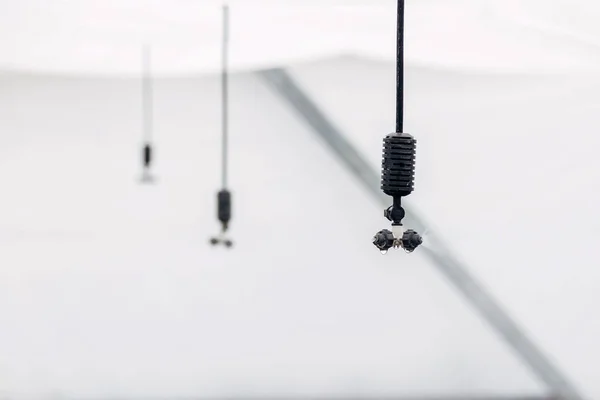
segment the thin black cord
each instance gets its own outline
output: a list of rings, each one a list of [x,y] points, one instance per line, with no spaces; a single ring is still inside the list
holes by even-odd
[[[151,51],[150,46],[144,45],[142,53],[142,97],[143,131],[144,140],[147,145],[149,145],[152,139],[153,129],[152,125],[153,119],[153,106],[152,102],[153,92],[151,74]]]
[[[403,132],[403,125],[404,85],[404,6],[405,0],[398,0],[397,13],[397,44],[396,67],[396,132],[401,133]]]
[[[228,146],[228,46],[229,14],[229,10],[227,5],[223,5],[223,21],[222,44],[222,71],[221,75],[222,93],[222,184],[224,190],[227,186]]]

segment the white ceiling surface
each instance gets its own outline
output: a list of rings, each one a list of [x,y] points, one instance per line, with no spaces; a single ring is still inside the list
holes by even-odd
[[[386,226],[380,205],[367,195],[284,103],[252,74],[232,77],[232,112],[231,183],[234,193],[233,250],[211,249],[206,240],[219,229],[215,220],[215,195],[219,181],[219,126],[218,79],[156,81],[157,186],[138,185],[140,132],[139,83],[135,80],[70,79],[8,75],[0,80],[0,180],[3,194],[0,221],[0,391],[11,395],[128,396],[303,394],[501,394],[542,392],[536,381],[418,252],[409,256],[399,252],[382,257],[370,243],[373,233]],[[435,167],[420,156],[420,179]],[[379,142],[382,131],[368,134]],[[370,129],[384,129],[382,119]]]
[[[600,161],[597,155],[600,139],[592,130],[598,125],[600,74],[479,74],[410,66],[406,72],[406,109],[405,130],[418,138],[416,187],[408,202],[419,210],[447,240],[459,256],[527,329],[533,337],[592,398],[600,398],[600,386],[596,380],[600,355],[600,325],[592,313],[599,301],[600,274],[596,271],[600,256],[597,244],[600,239]],[[366,155],[375,167],[381,162],[381,137],[394,129],[395,86],[389,84],[395,77],[394,64],[347,58],[292,68],[293,74],[317,102]]]
[[[142,1],[138,0],[22,0],[18,1],[2,0],[0,4],[0,69],[18,69],[64,73],[110,74],[139,73],[141,43],[150,43],[153,47],[155,73],[174,74],[218,69],[221,32],[221,2],[213,0]],[[600,30],[596,22],[600,17],[600,4],[592,0],[413,0],[407,2],[406,19],[407,30],[406,57],[412,63],[459,68],[494,70],[533,70],[596,69],[600,64]],[[395,0],[231,0],[231,64],[236,69],[261,67],[347,52],[387,59],[395,58]]]

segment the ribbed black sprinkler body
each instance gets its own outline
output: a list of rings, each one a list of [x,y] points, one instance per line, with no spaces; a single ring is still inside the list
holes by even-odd
[[[416,140],[412,135],[405,133],[393,133],[386,136],[383,141],[383,153],[381,177],[381,188],[383,192],[393,198],[393,204],[384,211],[384,215],[392,224],[393,232],[386,229],[377,233],[373,239],[374,244],[384,255],[391,247],[402,248],[408,252],[414,251],[422,242],[421,236],[412,229],[401,233],[402,221],[405,216],[405,211],[401,204],[401,198],[410,195],[414,188],[414,181],[416,154]]]
[[[228,248],[233,246],[232,240],[224,236],[227,231],[229,227],[229,223],[231,219],[231,194],[228,190],[224,189],[217,192],[217,215],[222,227],[220,235],[211,238],[210,242],[213,246],[222,243]]]
[[[403,115],[404,87],[403,70],[404,62],[403,58],[404,28],[404,0],[398,0],[397,28],[397,61],[396,65],[397,79],[396,104],[396,133],[388,134],[383,141],[383,155],[381,177],[381,188],[385,194],[393,197],[393,204],[384,211],[384,215],[392,224],[392,231],[385,229],[377,233],[373,239],[373,244],[385,255],[390,248],[402,248],[407,252],[413,252],[422,242],[421,236],[413,230],[402,231],[402,221],[405,216],[405,211],[402,206],[401,199],[411,194],[414,188],[414,184],[416,153],[416,140],[411,134],[403,133]]]
[[[150,144],[145,144],[142,151],[143,166],[144,168],[149,169],[151,165],[152,161],[152,148]]]
[[[381,188],[385,194],[394,197],[400,197],[407,196],[412,193],[414,186],[415,161],[416,157],[416,141],[411,134],[404,133],[393,133],[386,136],[383,141],[383,153],[381,183]]]
[[[150,183],[154,181],[154,179],[151,173],[151,170],[153,158],[153,149],[151,143],[146,143],[142,149],[142,167],[143,165],[142,177],[141,179],[143,183]]]

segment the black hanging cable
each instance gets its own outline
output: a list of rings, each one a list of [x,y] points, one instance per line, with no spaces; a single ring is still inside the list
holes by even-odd
[[[222,188],[217,194],[217,217],[221,224],[221,234],[211,238],[210,242],[213,246],[222,243],[228,248],[232,246],[233,242],[228,238],[225,235],[229,227],[229,223],[231,219],[231,194],[228,188],[228,55],[229,33],[229,8],[225,4],[222,9],[222,60],[221,77],[222,121],[221,119],[222,129]]]
[[[396,64],[396,132],[400,133],[403,132],[403,117],[404,95],[404,4],[404,0],[399,0],[397,8],[397,41]]]
[[[153,94],[151,64],[151,49],[149,45],[144,45],[142,49],[142,58],[141,62],[142,72],[141,86],[142,108],[142,134],[143,138],[142,157],[143,171],[142,182],[149,182],[153,181],[150,171],[153,159],[153,147],[152,143],[153,135]]]
[[[401,198],[409,195],[413,192],[416,151],[416,141],[412,135],[403,132],[404,114],[403,110],[404,102],[404,16],[405,4],[404,0],[398,0],[397,7],[397,32],[396,55],[396,133],[389,134],[384,138],[381,183],[382,191],[393,198],[393,205],[384,211],[384,215],[392,224],[392,231],[385,229],[377,233],[373,239],[373,243],[384,255],[391,248],[402,248],[408,252],[414,251],[422,242],[421,236],[413,230],[402,231],[402,220],[405,216],[405,212],[401,204]]]
[[[222,44],[222,58],[221,81],[222,118],[222,188],[224,191],[227,187],[228,159],[228,40],[229,40],[228,36],[229,13],[228,6],[224,4],[223,9]]]

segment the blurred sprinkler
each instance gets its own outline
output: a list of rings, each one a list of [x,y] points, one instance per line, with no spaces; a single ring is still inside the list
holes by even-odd
[[[227,232],[231,218],[232,206],[232,198],[231,193],[228,189],[228,114],[228,46],[229,24],[229,9],[227,5],[223,5],[222,38],[222,66],[221,79],[222,119],[222,163],[221,167],[222,183],[222,188],[217,194],[217,218],[221,224],[221,231],[218,236],[215,236],[210,239],[210,244],[214,246],[220,244],[224,244],[226,248],[231,248],[233,244],[232,240],[226,237]]]
[[[151,71],[151,50],[148,45],[144,45],[142,51],[142,83],[141,87],[142,109],[142,143],[142,168],[143,168],[141,180],[142,183],[150,183],[154,182],[154,178],[151,173],[151,169],[153,161],[154,152],[152,143],[153,123],[153,97]]]

